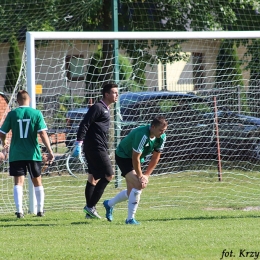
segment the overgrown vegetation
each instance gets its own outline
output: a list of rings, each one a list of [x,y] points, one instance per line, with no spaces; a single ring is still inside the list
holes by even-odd
[[[10,38],[9,43],[10,41],[9,54],[9,59],[7,64],[6,73],[6,78],[4,87],[4,91],[8,93],[12,93],[12,92],[15,87],[17,80],[18,79],[21,66],[21,54],[19,49],[18,42],[15,36],[14,35]]]

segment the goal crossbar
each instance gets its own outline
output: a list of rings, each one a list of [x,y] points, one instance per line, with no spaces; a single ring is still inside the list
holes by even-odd
[[[150,32],[110,32],[104,31],[106,32],[27,32],[25,37],[29,39],[42,40],[61,40],[76,39],[103,40],[101,39],[110,40],[138,40],[151,39],[149,40],[158,39],[235,39],[256,38],[260,38],[260,31],[186,31],[178,32],[174,31],[170,32],[169,31],[165,32],[158,31]]]
[[[167,32],[99,32],[56,32],[26,32],[26,46],[27,62],[26,66],[27,70],[27,89],[31,97],[31,106],[35,108],[36,107],[35,90],[35,40],[70,40],[74,39],[81,40],[145,40],[166,39],[170,40],[205,39],[253,39],[260,38],[260,31],[199,31]]]

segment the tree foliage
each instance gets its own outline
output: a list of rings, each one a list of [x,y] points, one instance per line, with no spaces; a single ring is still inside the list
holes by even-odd
[[[244,86],[242,74],[241,63],[238,56],[237,51],[236,40],[222,40],[220,45],[218,54],[216,60],[217,65],[216,70],[216,78],[215,87],[221,90],[222,95],[218,95],[218,105],[224,107],[229,107],[233,110],[236,110],[238,97],[239,99],[240,88]],[[241,108],[237,108],[238,110]]]
[[[260,114],[260,73],[259,75],[260,67],[260,39],[253,39],[255,40],[248,41],[247,44],[247,52],[245,53],[245,57],[248,58],[248,62],[246,67],[245,68],[246,70],[250,70],[249,91],[250,110],[254,116],[259,116]]]
[[[12,36],[10,39],[9,58],[6,71],[6,77],[4,89],[5,92],[12,93],[13,90],[16,84],[17,80],[18,79],[21,65],[21,54],[18,46],[18,42],[15,36]]]
[[[86,89],[94,91],[92,90],[98,89],[101,87],[102,83],[101,84],[103,78],[102,74],[103,64],[104,63],[103,58],[102,48],[103,47],[99,46],[98,50],[94,53],[90,60],[89,64],[87,68],[86,77]],[[128,58],[123,56],[119,54],[119,79],[121,83],[125,82],[129,80],[133,73],[133,71],[132,66]]]
[[[119,23],[119,31],[182,31],[191,30],[195,31],[210,30],[257,30],[256,21],[259,25],[259,16],[256,11],[259,4],[257,0],[220,0],[216,1],[208,0],[164,0],[160,1],[150,0],[138,0],[134,1],[130,0],[122,0],[118,1]],[[19,0],[10,0],[7,5],[5,0],[0,5],[0,11],[2,18],[0,22],[0,30],[1,40],[7,41],[14,32],[19,38],[24,38],[25,30],[36,31],[112,31],[112,1],[110,0],[48,0],[29,1]],[[160,48],[161,43],[158,41],[153,43]],[[146,42],[148,48],[150,43]]]
[[[233,40],[222,40],[220,45],[219,50],[217,57],[216,78],[216,87],[219,88],[227,87],[242,86],[244,85],[242,76],[241,63],[239,60],[237,52],[236,42]]]
[[[258,30],[260,23],[260,16],[257,11],[259,8],[259,1],[255,0],[220,0],[216,1],[210,0],[163,0],[159,1],[151,0],[118,0],[118,17],[119,31],[185,31],[189,30],[198,31],[223,30]],[[30,0],[26,1],[22,0],[9,0],[8,5],[6,0],[0,0],[0,12],[1,16],[0,25],[0,30],[1,42],[9,41],[11,35],[15,35],[19,40],[25,40],[25,31],[113,31],[112,20],[112,0]],[[160,62],[165,63],[188,59],[186,54],[182,52],[178,41],[174,42],[157,40],[155,41],[136,41],[135,44],[129,45],[127,41],[120,41],[120,47],[128,50],[128,54],[134,61],[133,66],[134,74],[138,83],[143,84],[143,78],[142,72],[148,60],[152,63]],[[111,58],[113,54],[113,41],[104,40],[102,47],[102,56],[103,64],[101,73],[103,76],[102,82],[112,81],[112,77]],[[156,50],[157,59],[152,60],[149,53],[151,48]],[[145,53],[145,55],[140,56],[140,52]]]

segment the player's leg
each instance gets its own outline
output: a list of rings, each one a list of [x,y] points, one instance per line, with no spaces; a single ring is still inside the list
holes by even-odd
[[[115,197],[110,199],[111,200],[105,200],[103,203],[104,206],[106,210],[106,216],[107,220],[111,222],[113,219],[113,208],[116,204],[127,200],[128,199],[127,190],[122,190],[124,191],[120,191]]]
[[[109,200],[105,200],[103,203],[104,206],[106,210],[106,217],[108,221],[112,221],[113,219],[113,208],[116,204],[127,200],[128,198],[127,190],[122,190],[124,191],[121,191],[113,198]],[[132,170],[133,170],[132,161],[133,160],[128,158],[124,158],[118,157],[115,153],[115,156],[116,162],[121,172],[122,177],[125,177],[125,174]]]
[[[97,182],[94,178],[92,174],[89,173],[88,176],[88,178],[85,189],[85,194],[86,204],[87,206],[88,202],[90,202],[94,189],[97,183]]]
[[[119,203],[127,200],[128,199],[127,190],[127,189],[120,191],[117,195],[109,200],[106,200],[109,207],[112,207]]]
[[[92,173],[91,172],[92,167],[91,162],[91,160],[88,155],[89,153],[90,152],[86,151],[84,153],[86,161],[87,161],[88,167],[88,177],[85,188],[85,198],[86,204],[83,210],[85,213],[85,208],[88,204],[88,201],[89,203],[93,194],[94,189],[97,183],[97,182],[94,178]],[[92,218],[87,212],[85,218]]]
[[[84,212],[88,213],[91,216],[97,218],[101,218],[98,214],[96,210],[96,205],[99,201],[103,194],[106,187],[113,177],[113,171],[110,158],[109,157],[106,151],[96,151],[94,152],[92,151],[90,156],[89,152],[87,156],[89,163],[88,167],[95,180],[99,180],[98,181],[94,188],[92,195],[90,199],[87,203],[86,207],[84,207]]]
[[[83,210],[86,214],[86,215],[85,218],[88,219],[93,217],[91,216],[87,213],[86,213],[85,208],[88,204],[88,201],[89,203],[93,194],[93,192],[97,183],[97,182],[94,178],[92,174],[88,173],[88,178],[85,188],[85,195],[86,205],[83,209]]]
[[[14,179],[14,188],[13,190],[14,200],[16,207],[16,212],[17,218],[22,218],[24,217],[23,206],[23,192],[24,176],[15,176]]]
[[[41,171],[41,162],[35,161],[28,161],[27,165],[29,173],[31,177],[34,187],[37,204],[37,216],[41,217],[44,216],[44,203],[45,195],[44,188],[42,184]]]
[[[16,212],[17,218],[22,218],[24,217],[23,206],[23,188],[26,171],[26,166],[23,161],[17,161],[15,162],[10,162],[9,167],[10,176],[13,176],[14,178],[14,186],[13,190],[14,200],[16,208]]]
[[[127,189],[129,198],[128,201],[128,216],[126,220],[126,224],[138,224],[140,223],[135,220],[135,214],[139,205],[141,193],[142,193],[141,185],[136,174],[134,170],[126,174],[125,179],[126,177]]]
[[[101,218],[97,212],[96,209],[96,205],[102,196],[106,187],[109,182],[109,181],[104,177],[100,179],[99,180],[94,188],[93,193],[91,197],[90,201],[88,201],[86,206],[84,208],[84,212],[95,218]]]
[[[135,171],[134,171],[131,158],[122,158],[116,155],[115,156],[116,162],[118,165],[122,173],[122,176],[125,177],[127,186],[128,204],[128,216],[126,220],[127,225],[128,224],[139,224],[135,219],[135,214],[137,210],[139,203],[142,190],[142,186],[138,179],[138,178]]]
[[[85,189],[85,196],[86,204],[83,209],[83,210],[86,214],[85,218],[101,218],[98,214],[95,208],[96,207],[92,207],[88,206],[90,205],[93,194],[93,193],[98,182],[98,180],[95,180],[92,173],[95,169],[95,159],[93,162],[92,153],[89,151],[85,151],[85,157],[87,161],[88,167],[88,178]]]

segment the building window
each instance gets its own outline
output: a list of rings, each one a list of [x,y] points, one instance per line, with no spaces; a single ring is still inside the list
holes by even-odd
[[[82,55],[67,55],[66,58],[66,66],[67,76],[68,80],[73,81],[81,81],[85,79],[84,62],[84,56]]]
[[[194,90],[204,89],[205,77],[204,72],[203,59],[203,54],[201,53],[192,53],[193,61],[193,78]]]

